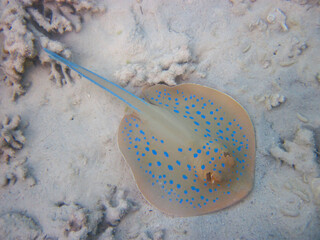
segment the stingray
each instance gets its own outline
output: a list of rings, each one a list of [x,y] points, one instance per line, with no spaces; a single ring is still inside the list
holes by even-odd
[[[255,162],[255,138],[254,127],[246,110],[236,101],[231,97],[215,89],[195,84],[187,83],[171,87],[163,84],[159,84],[143,88],[141,97],[136,96],[120,86],[90,71],[67,60],[49,50],[45,49],[51,58],[64,64],[92,82],[109,92],[127,104],[129,108],[120,124],[118,132],[118,146],[131,169],[137,184],[144,197],[153,205],[160,210],[172,216],[195,216],[210,213],[230,206],[238,202],[248,195],[253,186]]]

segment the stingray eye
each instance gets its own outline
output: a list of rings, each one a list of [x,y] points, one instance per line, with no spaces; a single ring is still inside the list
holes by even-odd
[[[226,152],[223,153],[224,157],[231,157],[230,153]]]
[[[212,183],[212,178],[211,174],[213,174],[211,172],[207,172],[206,175],[206,180],[211,183]]]

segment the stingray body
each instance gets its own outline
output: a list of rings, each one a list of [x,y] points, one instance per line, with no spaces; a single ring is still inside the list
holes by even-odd
[[[172,87],[164,85],[156,85],[143,89],[141,99],[116,84],[45,49],[52,58],[65,64],[94,83],[116,96],[130,106],[131,110],[123,118],[119,127],[118,136],[118,145],[124,157],[130,166],[138,186],[146,199],[157,208],[166,213],[173,216],[193,216],[205,214],[225,208],[243,199],[252,190],[254,178],[255,154],[255,138],[253,125],[247,113],[238,102],[229,96],[217,90],[195,84],[183,84]]]

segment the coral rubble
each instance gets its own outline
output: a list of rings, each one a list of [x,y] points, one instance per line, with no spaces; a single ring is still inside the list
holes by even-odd
[[[26,164],[27,158],[20,160],[19,159],[15,159],[14,161],[10,160],[9,162],[5,163],[0,163],[0,186],[2,187],[15,184],[15,183],[19,181],[23,181],[27,183],[29,186],[33,186],[37,183],[35,179],[31,174]]]
[[[113,239],[116,228],[124,217],[131,211],[137,209],[131,201],[126,198],[125,191],[116,189],[118,188],[112,185],[108,185],[104,198],[100,201],[98,203],[95,209],[91,210],[76,203],[70,203],[60,202],[56,203],[57,210],[52,217],[52,221],[58,221],[62,230],[58,239],[86,239],[90,236],[99,236],[99,239]]]
[[[312,131],[305,128],[299,128],[296,133],[294,140],[292,141],[285,140],[283,144],[283,149],[277,146],[270,149],[271,155],[277,159],[283,161],[287,164],[303,174],[314,176],[318,174],[319,169],[318,165],[316,161],[315,147],[315,143],[314,136]]]
[[[129,82],[135,86],[142,86],[146,84],[150,85],[160,83],[164,83],[171,86],[176,85],[176,81],[178,77],[184,79],[187,75],[195,70],[194,66],[192,64],[192,56],[190,50],[187,46],[183,46],[174,50],[172,54],[165,54],[161,57],[160,57],[148,62],[128,64],[121,69],[115,73],[115,77],[119,80],[121,85],[125,86],[129,84]]]
[[[3,52],[3,59],[1,67],[5,75],[4,81],[9,85],[13,87],[13,100],[18,96],[23,94],[25,90],[22,84],[22,75],[24,71],[26,60],[34,60],[37,55],[42,64],[50,64],[51,68],[50,79],[54,80],[60,85],[70,81],[68,69],[64,66],[50,59],[43,51],[43,46],[52,51],[62,55],[63,57],[70,58],[71,52],[60,42],[50,39],[53,35],[73,31],[79,31],[81,28],[81,13],[87,12],[94,13],[103,12],[105,8],[97,6],[94,2],[87,0],[74,0],[76,1],[62,0],[57,1],[51,0],[42,1],[38,0],[19,1],[17,0],[2,0],[2,11],[0,19],[0,31],[4,35]]]
[[[265,95],[259,98],[258,101],[260,102],[264,102],[265,106],[268,109],[266,110],[271,110],[273,108],[280,106],[280,104],[284,103],[286,100],[285,96],[278,94],[271,94],[269,95]]]
[[[1,123],[0,134],[0,162],[5,163],[7,163],[11,157],[14,157],[15,153],[15,151],[22,149],[23,145],[24,144],[26,139],[25,138],[22,133],[21,126],[20,127],[21,118],[18,114],[11,119],[7,116],[3,119]]]

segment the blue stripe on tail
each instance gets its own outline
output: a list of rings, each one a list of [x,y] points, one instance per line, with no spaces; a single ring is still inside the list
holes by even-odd
[[[106,87],[100,84],[83,73],[80,71],[83,70],[87,71],[92,74],[115,86],[130,95],[134,97],[140,101],[148,105],[149,103],[146,102],[142,99],[131,93],[125,89],[118,85],[112,82],[107,79],[102,77],[91,71],[76,64],[71,62],[55,53],[45,48],[42,49],[44,49],[46,53],[48,53],[51,58],[57,61],[59,61],[63,63],[73,70],[93,83],[104,89],[124,102],[132,108],[139,112],[141,112],[141,110],[136,107],[123,98],[118,95]]]

